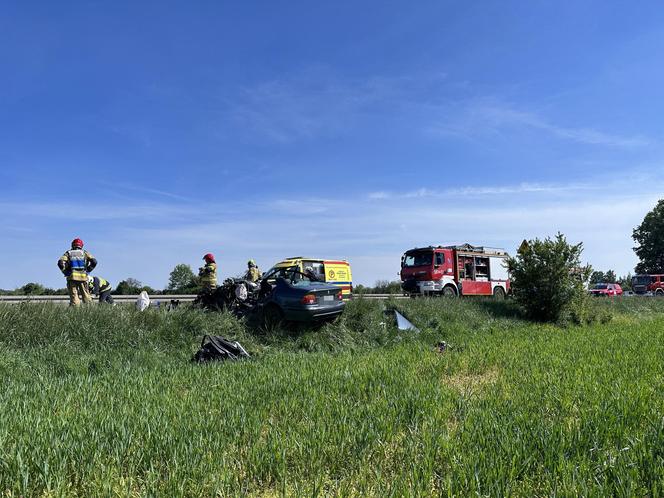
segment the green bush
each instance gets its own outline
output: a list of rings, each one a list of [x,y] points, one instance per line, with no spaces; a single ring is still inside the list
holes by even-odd
[[[571,245],[562,234],[558,233],[554,239],[548,238],[541,240],[536,238],[523,244],[516,256],[508,259],[507,264],[510,273],[514,298],[528,317],[535,320],[555,322],[564,319],[571,319],[577,322],[584,322],[587,318],[587,294],[585,286],[593,269],[589,266],[582,266],[580,259],[583,248],[582,243]]]

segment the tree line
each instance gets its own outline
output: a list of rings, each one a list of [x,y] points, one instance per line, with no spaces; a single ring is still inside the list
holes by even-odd
[[[576,275],[573,280],[567,281],[576,284],[580,276],[580,257],[582,246],[569,246],[561,234],[554,239],[532,240],[530,246],[539,250],[513,257],[510,268],[513,272],[526,271],[528,264],[535,265],[516,280],[536,280],[533,272],[553,271],[563,275]],[[632,237],[637,245],[633,249],[640,260],[634,270],[639,274],[664,274],[664,198],[644,217],[641,224],[633,230]],[[200,289],[200,284],[190,265],[178,263],[170,273],[168,287],[162,290],[154,289],[133,278],[127,278],[116,285],[112,294],[119,295],[134,295],[146,290],[149,294],[197,294]],[[583,282],[591,284],[602,283],[619,283],[626,291],[631,289],[631,273],[618,278],[613,270],[602,271],[586,266],[583,270]],[[13,290],[0,290],[0,295],[67,295],[66,288],[51,289],[38,283],[31,282]],[[401,292],[401,285],[399,281],[378,280],[373,287],[358,285],[353,290],[358,293],[396,294]],[[569,256],[565,263],[558,259],[553,251],[561,251]],[[558,264],[558,267],[542,265],[548,259],[550,265]],[[548,278],[547,273],[542,273],[542,278]],[[569,272],[563,271],[567,264]]]
[[[138,280],[130,277],[123,280],[113,287],[112,295],[135,295],[145,291],[150,295],[169,294],[197,294],[201,289],[198,277],[194,273],[190,265],[184,264],[177,264],[170,273],[168,286],[164,289],[156,289],[144,284]],[[69,295],[66,287],[54,289],[35,282],[31,282],[12,290],[0,289],[0,295],[60,295],[64,296]]]

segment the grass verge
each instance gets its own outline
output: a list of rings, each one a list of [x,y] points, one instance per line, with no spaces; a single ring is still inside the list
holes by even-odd
[[[398,332],[382,315],[381,302],[354,301],[340,321],[314,330],[256,335],[230,316],[189,311],[139,313],[123,307],[74,310],[45,305],[0,306],[0,491],[8,495],[149,495],[188,496],[233,495],[429,495],[433,494],[536,495],[661,495],[664,487],[664,303],[651,299],[604,301],[593,304],[615,317],[611,322],[565,328],[522,321],[510,302],[421,300],[392,302],[423,330],[420,334]],[[187,362],[204,332],[240,340],[255,358],[242,363],[199,366]],[[440,339],[453,346],[441,355],[432,346]]]

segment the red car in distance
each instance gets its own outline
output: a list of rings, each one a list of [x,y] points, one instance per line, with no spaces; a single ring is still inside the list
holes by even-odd
[[[611,296],[619,296],[623,294],[623,291],[620,285],[616,283],[598,283],[588,292],[594,296],[604,297]]]

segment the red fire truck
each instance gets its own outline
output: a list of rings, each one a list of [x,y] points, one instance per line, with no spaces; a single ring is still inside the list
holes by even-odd
[[[412,295],[424,295],[463,296],[467,295],[504,297],[510,291],[510,283],[505,261],[508,255],[504,250],[485,247],[479,247],[465,244],[457,246],[432,246],[412,249],[405,252],[401,260],[401,278],[403,291]]]
[[[643,275],[637,275],[632,278],[632,289],[635,294],[652,294],[659,297],[664,296],[664,274],[645,274]]]

